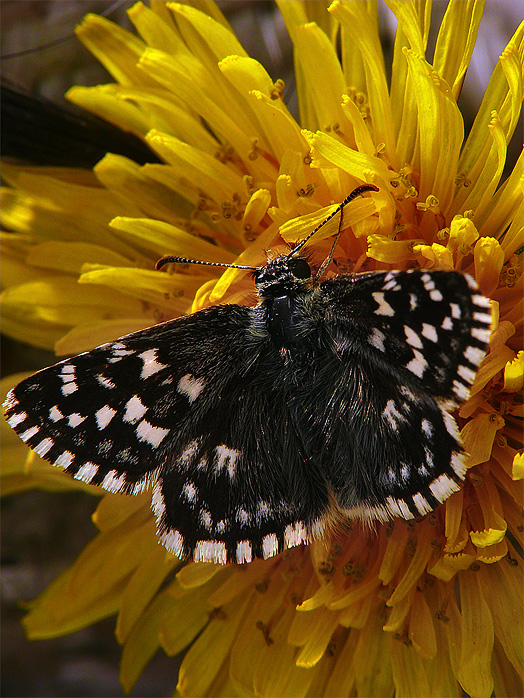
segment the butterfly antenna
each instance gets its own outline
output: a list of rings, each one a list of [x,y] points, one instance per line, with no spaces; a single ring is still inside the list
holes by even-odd
[[[231,268],[255,271],[259,270],[260,267],[233,264],[195,260],[181,257],[171,256],[166,256],[157,261],[154,269],[159,270],[164,266],[171,263],[175,263],[196,264],[210,266]]]
[[[290,255],[294,254],[302,248],[313,235],[314,235],[332,219],[336,215],[342,211],[346,205],[362,194],[368,191],[378,192],[379,188],[371,184],[366,184],[358,187],[351,192],[339,205],[332,213],[328,216],[313,230],[293,249]],[[316,279],[320,278],[331,261],[336,246],[339,238],[342,232],[342,214],[339,221],[338,231],[328,256],[321,266],[316,276]]]

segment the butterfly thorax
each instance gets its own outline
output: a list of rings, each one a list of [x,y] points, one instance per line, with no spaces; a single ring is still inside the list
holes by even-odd
[[[266,317],[267,329],[272,338],[275,345],[280,349],[294,349],[300,344],[300,337],[299,318],[296,312],[297,306],[297,301],[310,292],[312,287],[311,270],[307,261],[301,257],[294,257],[290,255],[284,255],[274,259],[254,274],[257,293],[263,300],[262,304],[267,312]]]

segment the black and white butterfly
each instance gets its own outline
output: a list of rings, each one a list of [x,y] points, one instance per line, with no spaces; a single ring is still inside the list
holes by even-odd
[[[320,536],[328,528],[348,518],[385,521],[395,516],[410,519],[430,512],[461,486],[465,474],[464,455],[453,411],[466,399],[490,337],[490,302],[480,294],[472,278],[457,272],[414,270],[341,275],[319,282],[330,256],[314,279],[300,249],[316,230],[289,252],[252,271],[260,301],[256,307],[223,304],[140,331],[38,372],[13,389],[6,400],[8,422],[34,451],[78,479],[114,492],[137,493],[152,485],[152,502],[162,543],[175,555],[201,561],[249,563],[255,557],[266,558]],[[377,188],[367,184],[354,191],[333,215],[357,195]],[[166,257],[161,263],[184,260]]]

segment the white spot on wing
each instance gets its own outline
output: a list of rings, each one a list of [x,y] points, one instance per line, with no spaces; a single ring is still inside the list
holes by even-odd
[[[394,431],[397,431],[399,422],[405,421],[405,417],[397,410],[395,402],[393,399],[389,399],[382,413],[382,417],[387,420]]]
[[[382,352],[386,351],[385,345],[384,343],[386,338],[384,334],[378,328],[374,328],[368,338],[368,342],[373,346],[378,349]]]
[[[66,468],[72,463],[74,459],[74,454],[69,451],[64,451],[57,459],[54,464],[54,465],[59,467]]]
[[[116,414],[116,410],[109,406],[110,405],[106,405],[101,408],[95,412],[95,417],[99,431],[100,430],[104,429],[110,422]]]
[[[424,372],[428,365],[424,357],[421,352],[416,349],[413,349],[414,354],[414,358],[407,364],[406,363],[406,368],[416,375],[421,378]]]
[[[101,374],[96,374],[96,378],[100,385],[101,385],[106,388],[111,389],[115,388],[117,386],[110,379],[106,377]]]
[[[239,508],[236,512],[235,517],[237,521],[240,525],[245,525],[249,523],[251,517],[250,516],[248,512],[244,509],[243,508]]]
[[[193,482],[187,481],[184,485],[182,489],[182,494],[190,504],[194,505],[198,500],[198,492],[197,488]]]
[[[63,415],[59,409],[57,405],[55,405],[50,409],[49,414],[49,419],[54,422],[56,422],[63,418]]]
[[[216,455],[215,462],[215,469],[217,473],[226,468],[230,478],[234,478],[236,467],[236,463],[241,454],[241,452],[236,449],[227,447],[224,443],[215,448]]]
[[[393,516],[397,516],[406,519],[413,519],[414,516],[409,509],[405,501],[400,499],[395,499],[389,495],[386,500],[387,507]]]
[[[32,438],[35,435],[40,431],[39,427],[35,425],[35,426],[32,427],[23,432],[24,433],[19,434],[20,438],[25,442]]]
[[[106,474],[102,481],[101,486],[107,490],[116,493],[121,492],[125,489],[126,481],[125,473],[121,473],[119,476],[116,470],[112,470]]]
[[[202,380],[194,378],[191,374],[187,374],[179,380],[177,388],[179,392],[187,397],[190,403],[193,403],[202,391],[204,387],[204,384]]]
[[[303,543],[307,543],[309,539],[307,535],[306,530],[302,522],[298,522],[296,523],[287,525],[284,532],[284,545],[288,548],[292,547],[297,546]]]
[[[490,329],[471,328],[471,336],[480,341],[485,343],[489,343],[490,337],[490,333],[491,335]]]
[[[257,522],[268,518],[271,513],[271,508],[269,504],[262,500],[258,502],[257,507],[256,516]]]
[[[456,421],[453,416],[443,409],[441,409],[442,419],[443,417],[444,424],[449,435],[452,436],[458,443],[460,440],[460,433]]]
[[[457,380],[453,380],[453,390],[459,399],[463,400],[467,400],[470,391],[467,387]]]
[[[277,537],[275,533],[271,533],[264,536],[262,540],[262,548],[263,558],[266,559],[275,555],[278,553],[278,541]]]
[[[472,370],[463,365],[459,365],[457,369],[458,375],[466,382],[472,384],[474,380],[475,376],[475,371]]]
[[[227,560],[227,552],[225,543],[221,541],[212,540],[210,541],[198,541],[195,547],[193,556],[195,562],[213,562],[221,564],[226,564]]]
[[[87,483],[90,483],[97,473],[99,468],[98,465],[88,461],[82,465],[74,475],[75,479],[81,480]]]
[[[422,494],[418,493],[412,496],[412,498],[415,505],[418,511],[423,515],[431,512],[432,508]]]
[[[425,290],[429,292],[435,289],[435,284],[431,277],[428,273],[423,273],[420,278],[424,286]]]
[[[491,315],[486,313],[478,312],[473,312],[473,319],[479,322],[489,325],[491,324]]]
[[[154,426],[145,420],[142,420],[138,425],[136,429],[136,433],[139,440],[149,443],[152,447],[157,448],[164,438],[166,437],[170,430],[168,429]]]
[[[152,501],[152,508],[157,520],[161,519],[165,512],[165,503],[161,485],[160,483],[156,483],[153,488]]]
[[[77,427],[84,422],[87,418],[87,417],[78,413],[73,413],[68,416],[68,425],[73,428]]]
[[[13,415],[7,420],[9,425],[13,428],[14,428],[19,424],[24,421],[27,417],[27,413],[25,412],[21,412]]]
[[[145,379],[155,374],[165,368],[167,368],[167,365],[163,364],[158,361],[156,357],[157,351],[154,349],[150,349],[138,355],[143,361],[143,367],[141,373],[141,378]]]
[[[78,389],[77,383],[73,381],[67,383],[62,386],[61,391],[64,396],[69,395],[77,391]]]
[[[181,533],[177,530],[172,529],[165,532],[161,533],[161,538],[163,543],[167,550],[171,552],[176,556],[180,558],[184,556],[184,539]]]
[[[423,322],[421,334],[427,339],[435,343],[438,341],[438,335],[435,326]]]
[[[430,299],[436,302],[439,302],[443,300],[443,298],[442,294],[438,289],[434,289],[429,292]]]
[[[76,370],[75,366],[71,364],[65,364],[64,366],[63,364],[61,371],[61,375],[72,374],[74,374]]]
[[[441,503],[452,493],[459,490],[458,485],[446,474],[442,474],[429,484],[429,488],[435,498]]]
[[[422,432],[429,438],[432,436],[433,432],[433,427],[431,423],[427,419],[423,418],[421,424]]]
[[[198,451],[200,444],[200,439],[195,439],[186,446],[182,452],[177,462],[179,466],[186,468],[192,463]]]
[[[52,447],[54,443],[53,439],[49,438],[45,438],[36,446],[33,449],[39,456],[44,457]]]
[[[464,352],[464,357],[471,363],[476,366],[479,366],[482,360],[485,355],[485,351],[481,349],[476,347],[468,346]]]
[[[463,479],[466,473],[465,458],[465,454],[463,453],[453,452],[451,459],[451,464],[454,471],[457,475]]]
[[[395,312],[389,303],[385,299],[383,292],[373,292],[372,295],[379,307],[374,311],[376,315],[394,316]]]
[[[453,329],[453,322],[450,317],[445,317],[443,321],[442,320],[441,328],[448,331]]]
[[[482,308],[483,308],[487,309],[491,307],[491,304],[489,299],[479,294],[474,294],[471,299],[474,304]]]
[[[451,315],[452,318],[456,319],[460,319],[462,314],[461,309],[459,305],[455,303],[450,303]]]
[[[140,396],[135,395],[130,398],[126,404],[125,408],[125,412],[123,417],[123,421],[131,423],[135,423],[141,419],[147,411],[148,408],[144,406],[139,397]]]
[[[236,555],[236,562],[239,564],[252,562],[252,550],[250,541],[245,540],[237,542]]]
[[[420,338],[414,330],[407,325],[404,325],[404,330],[406,338],[407,343],[411,346],[415,348],[422,348],[423,344]]]
[[[199,521],[200,525],[204,527],[207,531],[211,532],[213,527],[213,521],[210,513],[207,509],[201,508],[199,514]]]

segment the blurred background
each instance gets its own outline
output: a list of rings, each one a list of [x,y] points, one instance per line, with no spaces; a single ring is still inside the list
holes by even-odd
[[[64,569],[71,563],[96,532],[90,518],[98,500],[82,493],[52,494],[34,491],[4,499],[2,504],[1,659],[2,664],[0,693],[4,698],[28,696],[123,696],[118,679],[120,648],[114,637],[114,616],[82,631],[55,640],[27,642],[21,624],[23,613],[19,601],[33,599]],[[130,1],[116,3],[98,0],[1,0],[0,28],[3,78],[32,93],[73,109],[62,96],[72,84],[93,85],[112,81],[104,69],[74,37],[73,28],[87,12],[105,13],[113,21],[131,30],[126,14]],[[274,80],[282,78],[286,85],[284,96],[293,113],[297,114],[291,45],[277,6],[264,0],[218,0],[219,4],[247,52],[262,63]],[[497,59],[522,18],[522,3],[503,0],[487,0],[476,48],[465,82],[460,103],[469,129]],[[178,662],[159,653],[147,667],[131,696],[170,696],[175,689]],[[24,370],[35,370],[55,361],[54,355],[4,338],[2,342],[2,375]],[[381,3],[382,40],[386,55],[390,53],[394,38],[395,22],[392,13]],[[9,106],[3,105],[2,155],[13,155],[5,115]],[[519,127],[508,157],[508,172],[512,168],[521,148],[523,130]],[[438,27],[447,3],[443,0],[437,0],[433,5],[433,27]],[[33,153],[39,164],[57,164],[45,161],[50,155]],[[430,60],[436,37],[430,39]]]

